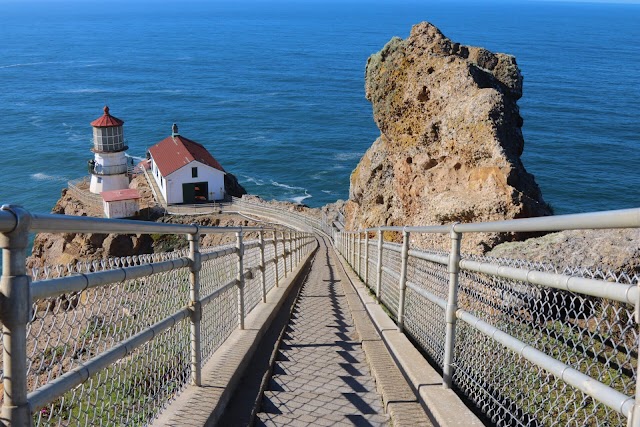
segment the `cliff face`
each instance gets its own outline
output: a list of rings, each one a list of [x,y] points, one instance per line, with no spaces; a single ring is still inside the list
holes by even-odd
[[[427,22],[415,25],[406,41],[395,37],[380,51],[369,58],[366,69],[366,97],[372,103],[374,118],[381,132],[380,136],[365,154],[351,176],[350,198],[345,209],[348,229],[384,225],[421,225],[506,219],[547,215],[551,214],[532,175],[527,173],[520,159],[524,144],[521,128],[523,122],[516,102],[522,95],[522,77],[514,57],[452,42],[435,27]],[[478,235],[465,238],[466,250],[482,251],[514,236]]]

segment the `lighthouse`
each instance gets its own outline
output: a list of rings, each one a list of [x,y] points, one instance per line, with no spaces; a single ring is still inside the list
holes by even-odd
[[[89,161],[89,173],[91,174],[90,193],[99,194],[106,191],[127,189],[129,184],[129,180],[127,176],[127,160],[124,152],[129,148],[125,145],[123,131],[123,121],[109,114],[109,106],[104,106],[104,115],[90,123],[93,128],[93,147],[94,159]]]

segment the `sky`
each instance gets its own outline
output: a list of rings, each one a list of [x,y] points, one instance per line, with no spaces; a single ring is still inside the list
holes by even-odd
[[[593,3],[616,4],[636,4],[640,5],[640,0],[453,0],[459,3],[521,3],[526,2],[563,3]],[[173,0],[111,0],[110,3],[116,3],[120,2],[127,3],[140,3],[138,4],[151,3],[156,4],[161,3],[170,4],[172,3],[177,4],[185,2],[192,3],[202,2],[217,3],[233,3],[242,2],[246,3],[259,2],[273,2],[274,0],[184,0],[179,1]],[[47,4],[58,3],[103,3],[105,0],[0,0],[0,4],[33,3]],[[334,1],[352,3],[408,3],[425,0],[329,0]],[[307,3],[315,1],[320,2],[326,2],[327,0],[275,0],[281,3]],[[435,0],[435,2],[441,2],[447,0]]]

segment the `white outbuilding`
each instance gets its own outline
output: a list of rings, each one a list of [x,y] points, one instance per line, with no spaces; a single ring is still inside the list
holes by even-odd
[[[172,134],[149,149],[150,163],[150,170],[167,204],[198,203],[225,199],[224,178],[226,173],[216,159],[200,144],[182,136],[178,132],[177,125],[173,124]]]
[[[137,189],[122,189],[120,190],[115,190],[105,191],[100,193],[102,197],[105,216],[108,218],[125,218],[132,217],[138,214],[139,206],[138,200],[141,197]]]

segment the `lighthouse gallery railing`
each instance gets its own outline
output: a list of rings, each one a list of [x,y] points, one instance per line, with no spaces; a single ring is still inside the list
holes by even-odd
[[[243,328],[244,318],[288,272],[305,258],[315,244],[315,238],[308,233],[267,231],[258,227],[207,227],[134,221],[32,214],[18,207],[3,206],[0,212],[0,246],[3,251],[3,271],[0,286],[0,318],[3,328],[3,362],[0,368],[3,400],[0,415],[0,424],[145,425],[188,383],[199,385],[201,366],[235,328]],[[33,278],[26,274],[25,259],[31,231],[70,233],[91,233],[93,238],[99,238],[98,233],[151,233],[156,240],[162,235],[187,236],[190,250],[81,263],[34,271]],[[200,248],[201,235],[235,232],[235,245]],[[255,236],[257,240],[245,241],[244,234]]]

